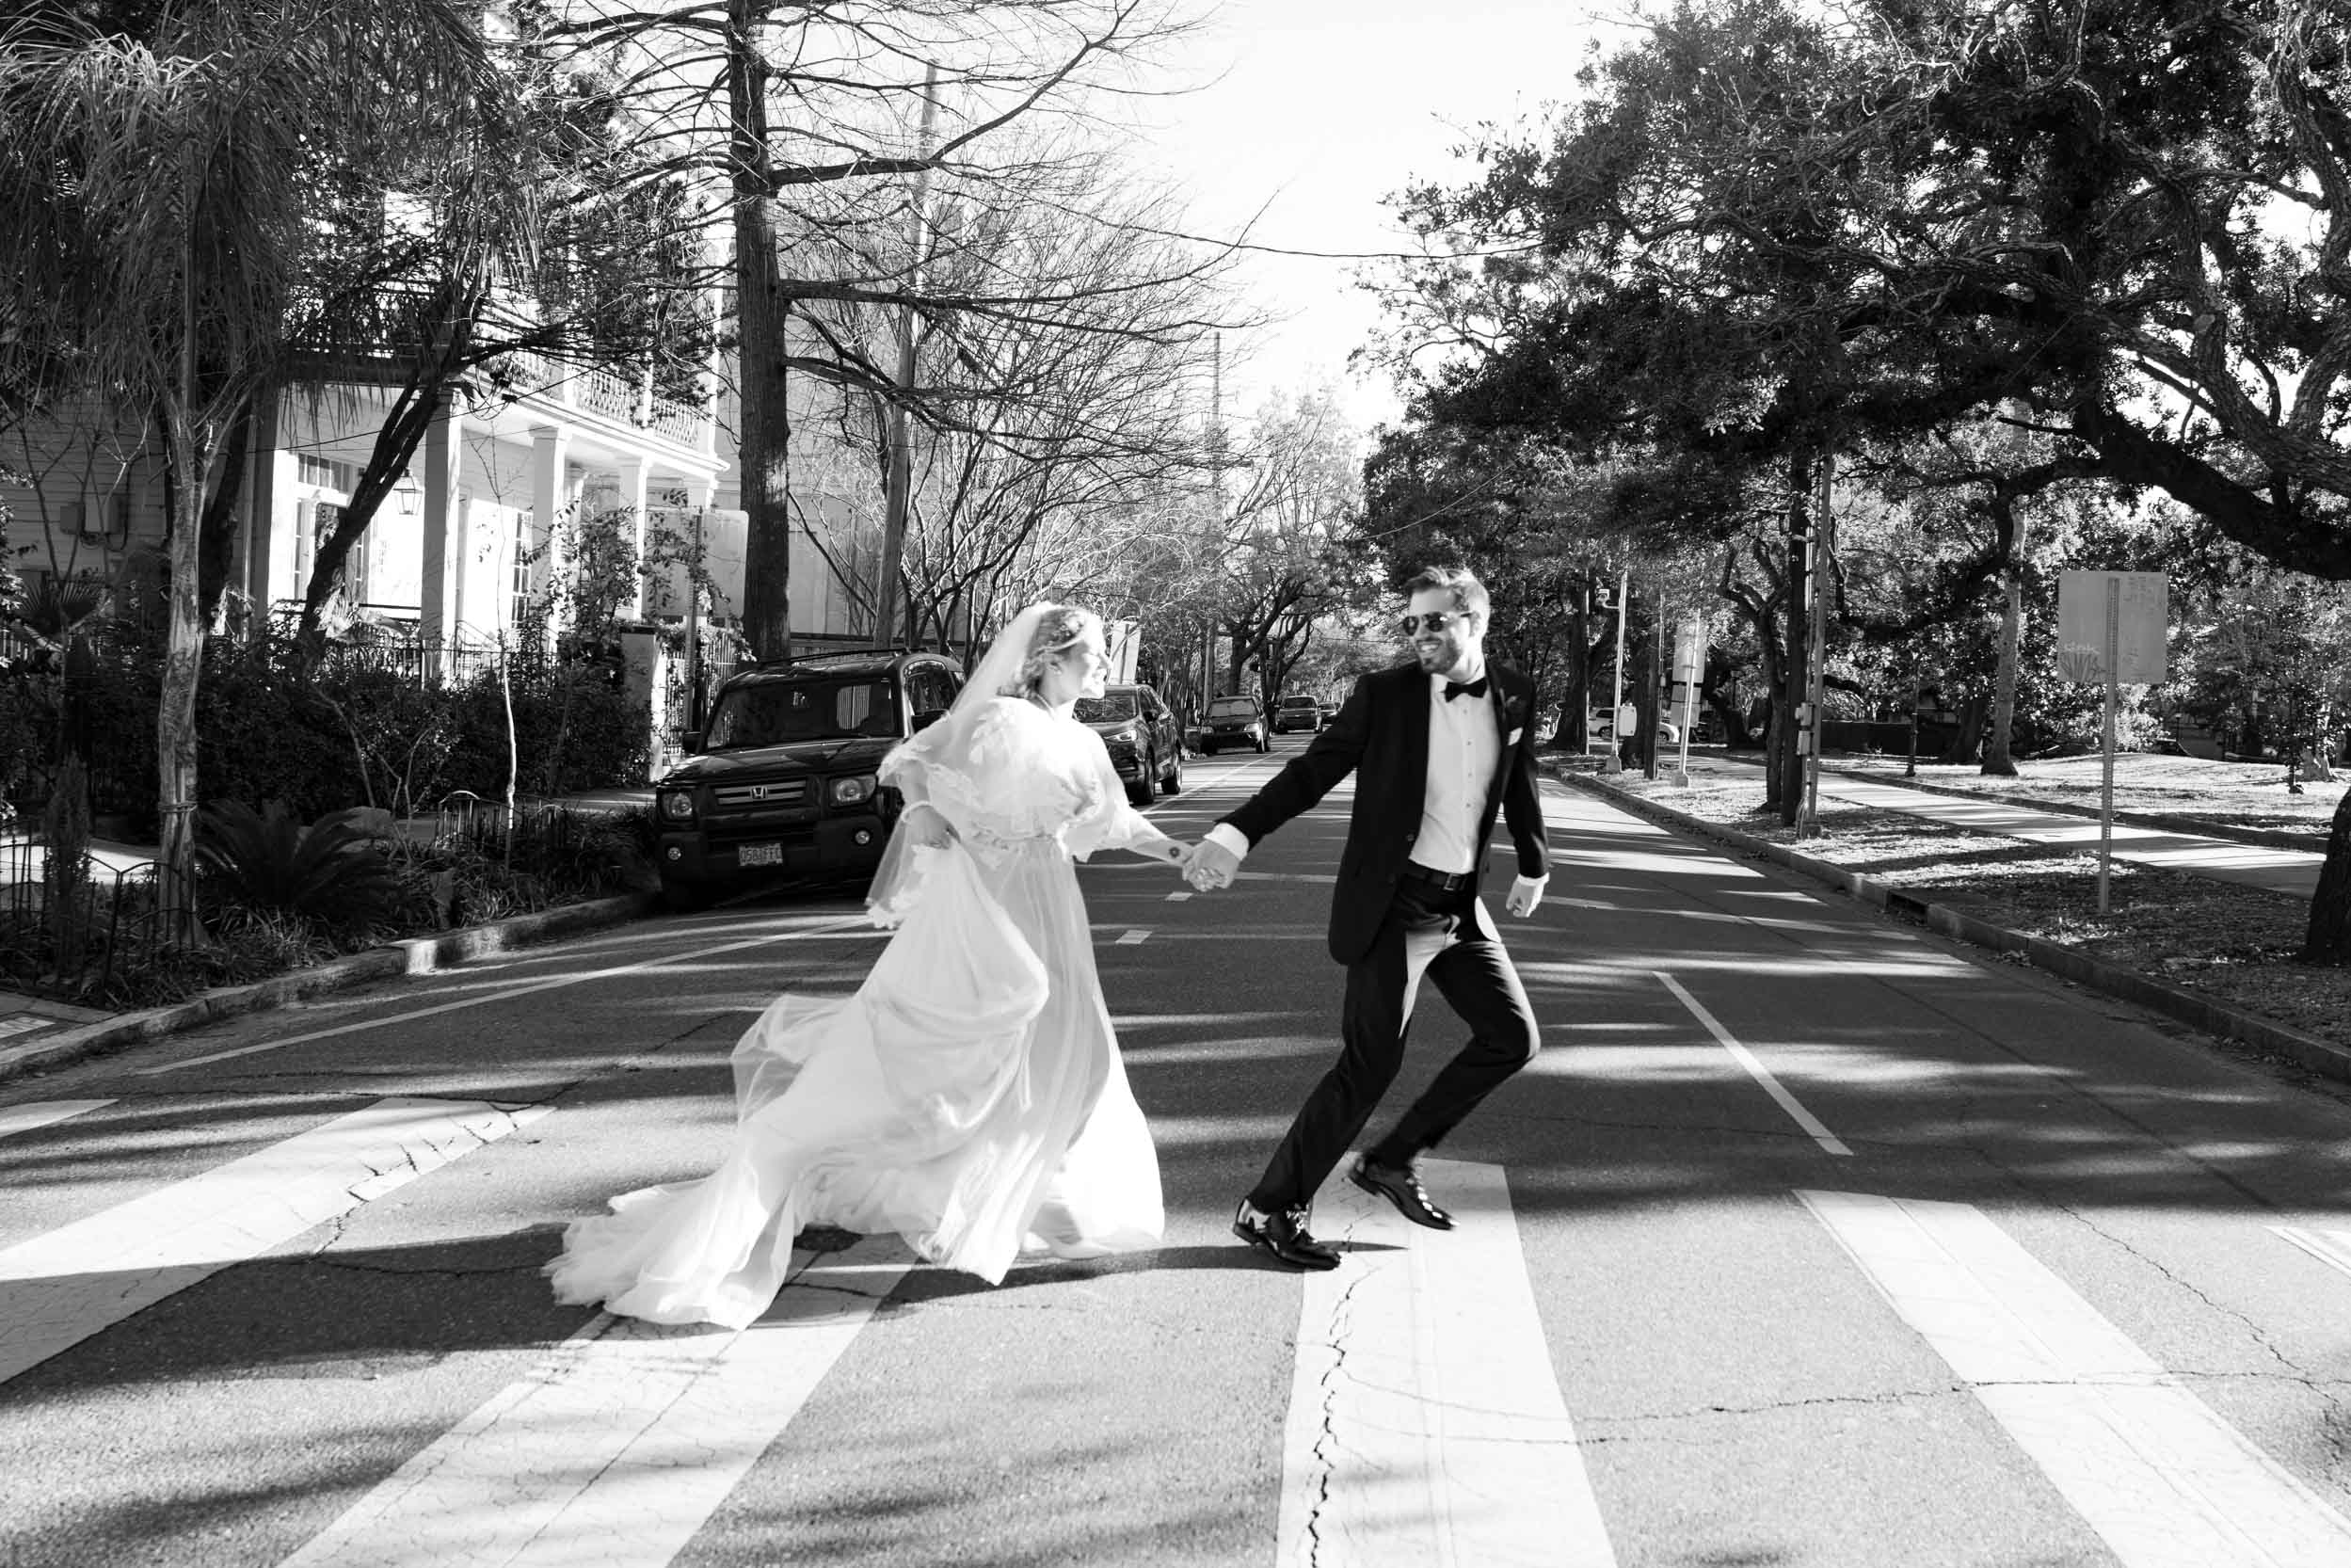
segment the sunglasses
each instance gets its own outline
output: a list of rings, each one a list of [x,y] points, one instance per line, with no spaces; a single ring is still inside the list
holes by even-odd
[[[1458,610],[1449,612],[1431,612],[1420,615],[1408,614],[1401,616],[1397,623],[1400,634],[1408,638],[1415,635],[1417,631],[1424,628],[1431,634],[1457,621],[1467,621],[1469,613]]]

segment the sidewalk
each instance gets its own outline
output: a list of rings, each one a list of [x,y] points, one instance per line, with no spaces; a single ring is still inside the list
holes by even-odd
[[[2094,850],[2100,836],[2096,820],[1999,799],[1968,799],[1859,778],[1829,768],[1823,768],[1818,791],[1824,798],[1911,815],[1960,828],[2071,849]],[[2111,835],[2115,858],[2311,899],[2325,857],[2321,854],[2255,846],[2209,836],[2129,825],[2117,822]],[[1691,774],[1737,775],[1762,766],[1759,760],[1691,756]]]

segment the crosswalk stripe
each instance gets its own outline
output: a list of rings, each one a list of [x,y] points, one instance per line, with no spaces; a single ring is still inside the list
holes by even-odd
[[[83,1099],[36,1102],[0,1108],[0,1138],[30,1131],[94,1111],[114,1103],[113,1099]]]
[[[1782,1109],[1827,1153],[1848,1158],[1852,1151],[1778,1081],[1775,1076],[1673,977],[1661,971],[1651,972],[1666,986]]]
[[[2312,1229],[2287,1225],[2273,1225],[2268,1228],[2278,1235],[2346,1274],[2351,1274],[2351,1231]]]
[[[1149,929],[1131,928],[1125,931],[1115,941],[1114,945],[1139,945],[1147,940],[1151,934]]]
[[[1902,1318],[1929,1343],[2127,1568],[2337,1568],[2351,1560],[2351,1520],[2247,1439],[1972,1205],[1805,1190],[1798,1194],[1857,1261]]]
[[[1316,1203],[1316,1229],[1327,1240],[1356,1243],[1338,1271],[1306,1274],[1287,1436],[1276,1562],[1284,1568],[1379,1568],[1402,1563],[1493,1568],[1539,1563],[1565,1568],[1613,1568],[1616,1560],[1594,1499],[1547,1351],[1500,1166],[1424,1159],[1421,1172],[1454,1214],[1457,1229],[1444,1236],[1415,1226],[1342,1177],[1329,1183]]]
[[[906,1270],[904,1249],[888,1239],[869,1239],[822,1265],[803,1265],[766,1317],[741,1333],[659,1327],[600,1314],[528,1377],[504,1389],[409,1461],[282,1564],[281,1568],[662,1568],[677,1555],[792,1417]]]
[[[236,1262],[261,1254],[511,1132],[546,1112],[545,1106],[510,1111],[484,1102],[397,1097],[384,1099],[240,1159],[0,1251],[0,1382],[5,1382],[64,1350]]]

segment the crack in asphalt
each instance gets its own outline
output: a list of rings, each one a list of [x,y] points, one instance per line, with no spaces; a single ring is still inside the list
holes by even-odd
[[[1346,1337],[1355,1294],[1368,1276],[1368,1270],[1357,1270],[1334,1304],[1324,1332],[1332,1361],[1319,1381],[1320,1414],[1319,1430],[1310,1453],[1315,1466],[1314,1490],[1308,1503],[1304,1524],[1309,1568],[1321,1561],[1321,1516],[1329,1502],[1335,1450],[1338,1442],[1335,1411],[1337,1383],[1347,1372]],[[1350,1220],[1340,1238],[1351,1242],[1359,1221]]]

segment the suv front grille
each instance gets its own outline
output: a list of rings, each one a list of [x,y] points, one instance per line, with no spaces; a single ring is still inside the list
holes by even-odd
[[[800,806],[807,803],[808,781],[804,777],[763,784],[731,785],[715,786],[713,790],[713,805],[718,808],[776,807]]]

